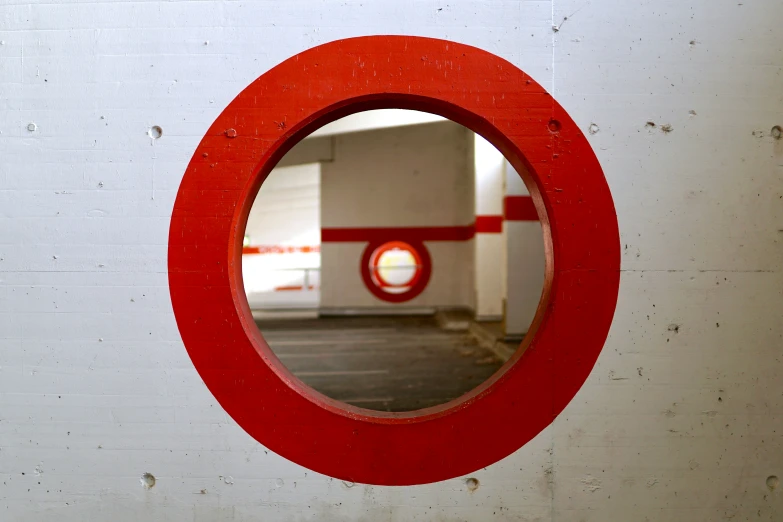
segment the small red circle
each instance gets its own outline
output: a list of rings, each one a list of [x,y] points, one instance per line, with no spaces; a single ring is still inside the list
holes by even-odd
[[[584,134],[552,96],[516,66],[486,51],[449,41],[407,36],[372,36],[336,41],[312,48],[281,63],[255,80],[226,107],[201,140],[181,181],[169,228],[169,284],[172,304],[182,340],[197,371],[220,404],[240,426],[263,445],[300,465],[330,476],[361,483],[393,485],[421,484],[460,476],[492,464],[519,449],[550,424],[572,400],[591,372],[608,334],[617,301],[620,276],[620,240],[613,202],[603,171]],[[432,112],[464,125],[491,142],[523,177],[540,216],[547,256],[544,290],[535,318],[521,348],[490,380],[458,399],[436,407],[405,413],[373,412],[335,401],[302,384],[277,358],[256,327],[242,287],[242,242],[248,215],[261,183],[288,150],[318,127],[352,113],[384,107]],[[549,132],[548,121],[558,121],[558,132]],[[237,130],[234,139],[224,133],[229,127]]]
[[[387,302],[398,303],[409,301],[421,294],[428,284],[432,271],[432,264],[429,252],[423,242],[419,241],[378,241],[370,242],[365,249],[361,259],[360,272],[364,283],[368,290],[377,298]],[[378,262],[383,254],[393,249],[401,249],[410,253],[416,262],[416,269],[411,279],[403,285],[396,285],[384,280],[378,266]]]
[[[388,291],[401,292],[413,285],[420,278],[422,265],[421,257],[411,245],[401,241],[392,241],[382,245],[373,251],[370,259],[369,266],[372,278],[376,285]],[[396,257],[406,257],[410,258],[400,263],[386,263]],[[403,272],[401,276],[393,270],[410,270],[414,271],[409,274]]]

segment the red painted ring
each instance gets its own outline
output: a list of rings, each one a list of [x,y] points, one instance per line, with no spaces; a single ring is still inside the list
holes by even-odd
[[[262,75],[237,96],[214,122],[197,148],[180,185],[171,220],[169,239],[169,280],[172,303],[182,339],[195,366],[209,389],[233,419],[263,445],[304,467],[338,478],[362,483],[398,485],[427,483],[467,474],[510,455],[550,424],[580,389],[600,353],[612,321],[619,286],[620,242],[613,202],[600,165],[582,132],[555,100],[530,77],[510,63],[483,50],[448,41],[406,36],[371,36],[331,42],[296,55]],[[473,129],[494,144],[523,176],[541,218],[547,253],[546,283],[538,311],[522,349],[487,382],[461,398],[435,408],[397,414],[383,414],[345,405],[319,394],[293,377],[274,355],[255,326],[243,292],[241,258],[244,226],[257,189],[279,159],[299,140],[324,124],[354,112],[382,108],[405,108],[437,113]]]
[[[373,279],[377,285],[383,288],[396,288],[413,286],[421,276],[422,269],[423,265],[422,256],[416,248],[409,244],[403,241],[391,241],[383,244],[371,251],[368,266],[373,268],[370,271]],[[384,253],[397,249],[403,249],[409,252],[413,258],[415,271],[412,277],[405,283],[392,283],[383,278],[381,272],[382,268],[377,264]],[[418,250],[424,250],[424,247]]]
[[[385,241],[370,241],[364,251],[361,258],[360,273],[363,281],[368,290],[377,298],[386,302],[399,303],[409,301],[421,294],[428,284],[432,271],[432,261],[426,246],[420,241],[407,240],[403,242],[414,249],[415,255],[420,263],[421,267],[414,276],[409,289],[403,292],[397,293],[387,292],[374,281],[370,266],[373,255],[377,249],[390,242]]]

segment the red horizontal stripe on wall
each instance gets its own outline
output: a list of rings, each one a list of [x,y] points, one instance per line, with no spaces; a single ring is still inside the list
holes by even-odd
[[[506,221],[538,221],[539,218],[531,197],[529,196],[506,196],[504,202],[504,213]]]
[[[275,287],[273,291],[277,292],[282,291],[300,291],[304,290],[304,286],[302,285],[291,285],[287,286],[281,286]],[[313,290],[316,288],[313,284],[308,287],[309,290]]]
[[[321,242],[358,242],[381,241],[465,241],[473,238],[475,234],[475,226],[471,225],[461,226],[419,227],[403,227],[335,228],[321,228]]]
[[[503,215],[476,215],[475,229],[476,233],[502,233]]]
[[[243,254],[275,254],[298,253],[316,253],[320,252],[320,245],[306,246],[294,246],[272,245],[267,245],[263,246],[251,246],[243,247]]]

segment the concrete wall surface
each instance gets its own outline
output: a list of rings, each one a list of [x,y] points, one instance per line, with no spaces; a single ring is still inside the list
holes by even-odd
[[[0,518],[7,521],[439,521],[516,520],[547,522],[694,522],[783,521],[783,359],[783,141],[770,130],[783,122],[783,3],[778,0],[646,0],[366,1],[84,1],[39,2],[7,0],[0,5]],[[481,47],[522,68],[553,94],[585,133],[604,169],[616,206],[622,241],[622,270],[619,300],[610,335],[592,374],[571,403],[549,427],[512,455],[472,474],[481,485],[471,489],[462,477],[422,486],[381,487],[341,482],[303,468],[259,445],[225,414],[198,376],[183,345],[169,298],[167,267],[168,225],[179,183],[201,136],[234,96],[273,65],[309,47],[340,38],[373,34],[407,34],[443,38]],[[157,478],[153,488],[143,487],[144,472]],[[153,125],[163,130],[156,140],[147,133]]]

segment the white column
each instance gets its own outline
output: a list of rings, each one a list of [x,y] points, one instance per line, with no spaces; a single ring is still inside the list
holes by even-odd
[[[479,135],[475,135],[474,163],[475,167],[475,208],[476,214],[475,257],[476,320],[493,321],[503,320],[504,269],[505,247],[502,232],[504,157],[495,147]]]

